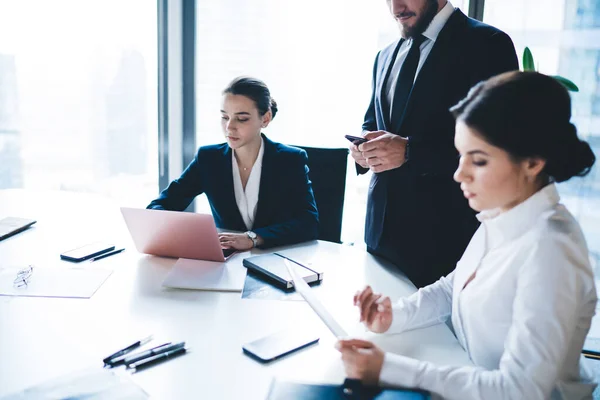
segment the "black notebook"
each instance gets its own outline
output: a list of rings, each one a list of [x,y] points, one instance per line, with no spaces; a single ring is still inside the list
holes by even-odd
[[[286,256],[276,253],[255,256],[243,259],[243,264],[246,268],[266,277],[275,284],[285,289],[289,289],[293,288],[293,283],[292,278],[289,274],[284,260],[288,260],[292,265],[297,267],[298,271],[307,283],[320,282],[323,278],[323,273],[316,270]]]
[[[8,217],[0,220],[0,240],[2,240],[20,232],[28,228],[36,222],[35,220],[13,217]]]
[[[308,384],[296,383],[274,380],[271,386],[267,400],[427,400],[432,398],[427,391],[399,388],[386,388],[374,386],[365,386],[359,381],[351,379],[347,379],[342,385],[314,384]]]

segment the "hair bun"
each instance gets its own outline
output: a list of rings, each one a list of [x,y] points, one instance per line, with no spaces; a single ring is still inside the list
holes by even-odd
[[[278,110],[277,104],[275,100],[272,97],[270,100],[270,107],[272,114],[272,118],[274,118]]]
[[[558,182],[562,182],[567,180],[574,176],[582,177],[588,174],[595,162],[595,156],[589,144],[585,141],[579,139],[576,128],[572,123],[568,123],[566,129],[568,132],[564,136],[565,140],[558,149],[560,153],[552,157],[553,162],[548,163],[545,170],[551,176]]]

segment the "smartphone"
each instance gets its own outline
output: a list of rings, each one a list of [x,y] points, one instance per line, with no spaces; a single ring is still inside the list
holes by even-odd
[[[349,135],[345,135],[345,138],[357,146],[363,143],[368,142],[368,139],[361,137]]]
[[[98,242],[90,244],[71,250],[65,252],[60,255],[61,259],[68,261],[74,262],[78,262],[86,260],[102,254],[115,249],[115,245]]]
[[[313,333],[294,330],[286,330],[255,340],[242,346],[244,353],[257,360],[264,363],[273,361],[296,351],[318,342],[320,338]]]

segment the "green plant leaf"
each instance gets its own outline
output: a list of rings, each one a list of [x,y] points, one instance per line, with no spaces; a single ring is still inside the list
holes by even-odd
[[[526,71],[535,71],[535,66],[533,57],[531,52],[529,48],[525,47],[523,54],[523,58],[522,60],[523,66],[523,70]]]
[[[579,89],[577,85],[568,79],[561,76],[551,76],[560,83],[569,91],[575,92],[579,92]]]

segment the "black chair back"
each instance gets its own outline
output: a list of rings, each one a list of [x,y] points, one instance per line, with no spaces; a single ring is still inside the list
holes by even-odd
[[[319,234],[318,239],[332,242],[341,243],[341,233],[346,180],[347,162],[347,158],[349,151],[347,148],[320,148],[301,146],[294,146],[306,150],[308,157],[309,177],[311,181],[314,194],[319,214]]]

